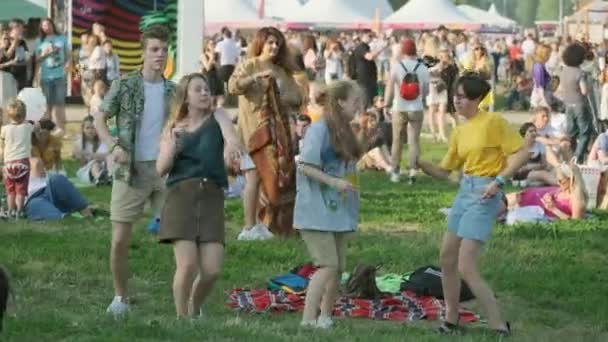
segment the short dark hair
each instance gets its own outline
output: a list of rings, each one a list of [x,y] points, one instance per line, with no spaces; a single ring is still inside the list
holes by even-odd
[[[519,130],[519,134],[523,137],[525,136],[528,129],[535,126],[534,124],[530,122],[526,122],[521,126]]]
[[[143,30],[141,38],[141,42],[144,49],[145,49],[147,45],[147,41],[151,39],[157,39],[163,42],[169,42],[169,31],[166,26],[162,25],[153,25]]]
[[[564,63],[568,66],[573,67],[577,67],[581,65],[585,59],[587,54],[587,50],[582,44],[578,43],[574,43],[567,46],[564,51],[562,55],[562,59]]]
[[[491,86],[479,73],[475,72],[465,72],[459,77],[455,83],[454,90],[458,89],[461,85],[466,98],[470,100],[482,99],[491,91]]]

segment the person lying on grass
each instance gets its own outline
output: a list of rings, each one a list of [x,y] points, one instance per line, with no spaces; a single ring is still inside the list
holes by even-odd
[[[459,325],[459,310],[460,276],[464,279],[479,302],[487,318],[489,327],[500,335],[511,335],[510,324],[502,319],[493,291],[482,277],[477,266],[479,256],[484,243],[490,238],[502,201],[502,188],[507,180],[529,159],[528,149],[532,142],[523,140],[517,131],[513,130],[502,116],[480,110],[478,105],[490,91],[491,86],[483,77],[476,73],[466,73],[457,80],[455,87],[454,103],[458,113],[468,120],[455,128],[450,137],[448,150],[441,164],[437,166],[429,162],[418,160],[417,164],[426,174],[441,179],[448,179],[451,172],[463,170],[464,174],[460,182],[460,188],[448,216],[448,230],[444,236],[440,259],[443,276],[442,281],[446,304],[446,315],[438,330],[442,334],[456,334],[462,331]]]
[[[507,195],[508,204],[510,209],[527,206],[539,206],[543,208],[547,217],[550,218],[564,220],[584,218],[588,199],[581,173],[573,159],[569,164],[561,164],[556,166],[555,170],[558,186],[538,187],[532,187],[520,192],[511,193]]]

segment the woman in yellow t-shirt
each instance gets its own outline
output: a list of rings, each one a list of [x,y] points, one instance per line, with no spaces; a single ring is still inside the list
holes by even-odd
[[[510,325],[502,320],[493,292],[481,276],[477,267],[477,259],[484,242],[488,240],[500,209],[504,206],[502,188],[508,178],[514,174],[528,159],[528,148],[519,134],[511,128],[503,117],[497,114],[484,112],[479,109],[479,104],[490,90],[490,86],[484,78],[476,73],[468,73],[460,77],[456,83],[454,98],[455,109],[468,120],[454,129],[450,138],[448,151],[440,165],[418,160],[418,166],[426,173],[437,178],[448,179],[451,172],[462,170],[464,174],[460,182],[460,188],[448,217],[448,230],[444,236],[441,252],[442,283],[446,302],[446,313],[445,320],[439,327],[440,333],[454,333],[458,331],[460,280],[459,272],[479,302],[488,319],[488,325],[500,335],[510,335]]]

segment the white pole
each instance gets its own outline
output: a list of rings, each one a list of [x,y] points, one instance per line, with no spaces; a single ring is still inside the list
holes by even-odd
[[[183,76],[191,73],[200,71],[199,58],[202,51],[204,31],[204,4],[206,0],[178,0],[177,25],[177,55],[175,79],[179,79]]]
[[[558,31],[560,36],[563,36],[563,0],[559,0],[559,19],[558,17],[559,23],[559,31]]]

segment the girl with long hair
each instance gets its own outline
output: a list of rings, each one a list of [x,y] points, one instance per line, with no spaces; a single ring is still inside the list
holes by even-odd
[[[160,145],[160,151],[156,164],[157,171],[161,177],[168,176],[166,181],[168,189],[164,206],[162,210],[159,237],[160,242],[173,244],[176,263],[176,270],[173,282],[173,294],[178,317],[192,316],[199,314],[202,303],[208,296],[218,276],[223,261],[225,237],[224,216],[224,195],[223,188],[228,186],[223,154],[225,135],[228,144],[233,144],[237,134],[233,132],[227,137],[224,124],[225,113],[215,109],[208,83],[204,75],[196,73],[185,76],[178,84],[173,102],[171,118],[167,124]]]
[[[92,184],[99,185],[110,183],[109,170],[107,161],[109,154],[109,150],[107,146],[101,142],[94,125],[94,116],[88,115],[83,119],[81,127],[81,135],[75,142],[72,154],[74,159],[80,162],[80,167],[77,172],[78,179],[85,184]]]
[[[305,136],[298,160],[296,205],[294,211],[294,227],[299,230],[313,260],[319,268],[312,278],[307,290],[302,326],[329,329],[333,324],[331,317],[338,290],[340,275],[345,267],[346,240],[358,228],[359,198],[356,164],[363,154],[363,149],[359,144],[350,124],[354,117],[364,109],[364,93],[357,84],[351,81],[336,81],[327,87],[319,100],[324,110],[323,117],[309,127]]]
[[[249,153],[242,156],[240,165],[246,179],[243,201],[245,214],[245,225],[238,239],[251,240],[266,239],[272,237],[270,230],[281,235],[290,235],[293,231],[290,218],[295,194],[295,179],[294,150],[292,145],[289,118],[300,112],[302,100],[300,89],[292,76],[297,68],[282,33],[274,27],[266,27],[259,29],[250,45],[250,57],[237,67],[229,82],[230,94],[239,95],[239,111],[238,122],[241,138]],[[257,211],[260,185],[264,196],[269,204],[263,206],[262,220],[259,220]]]

